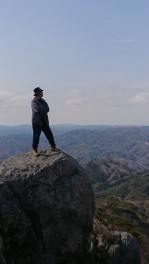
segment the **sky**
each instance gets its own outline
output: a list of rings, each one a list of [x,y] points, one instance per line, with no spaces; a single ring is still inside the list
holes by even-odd
[[[10,125],[25,124],[31,124],[31,101],[33,98],[33,89],[38,86],[44,90],[44,98],[47,102],[50,108],[49,117],[50,124],[72,124],[123,125],[149,125],[149,4],[149,0],[12,0],[0,0],[0,124]]]

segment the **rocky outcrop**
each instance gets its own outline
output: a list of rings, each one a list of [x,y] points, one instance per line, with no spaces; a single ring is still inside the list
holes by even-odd
[[[140,250],[139,247],[137,240],[130,234],[126,232],[113,231],[109,231],[103,224],[102,225],[98,219],[94,219],[94,231],[96,239],[96,250],[98,258],[103,264],[141,264]]]
[[[108,260],[108,264],[120,264],[118,263],[127,264],[140,264],[141,262],[140,254],[138,244],[135,238],[131,235],[125,232],[122,232],[115,231],[111,232],[111,237],[112,243],[109,248],[108,252],[109,256]]]
[[[30,153],[14,157],[1,163],[0,166],[0,264],[69,264],[90,263],[92,243],[92,225],[94,210],[93,194],[90,182],[82,169],[74,159],[62,152],[52,154],[50,151],[46,151],[37,157],[33,157]]]
[[[0,264],[97,264],[140,264],[140,254],[138,244],[135,238],[129,234],[124,232],[111,232],[95,218],[93,226],[94,208],[94,202],[92,188],[87,176],[77,162],[70,156],[62,152],[52,154],[49,150],[41,153],[38,157],[34,157],[30,153],[14,157],[5,161],[0,164]]]

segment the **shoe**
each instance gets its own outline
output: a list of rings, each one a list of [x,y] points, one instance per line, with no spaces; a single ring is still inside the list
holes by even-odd
[[[38,156],[38,151],[34,149],[33,148],[32,153],[34,156]]]
[[[51,151],[54,152],[56,152],[61,151],[55,146],[53,147],[51,147]]]

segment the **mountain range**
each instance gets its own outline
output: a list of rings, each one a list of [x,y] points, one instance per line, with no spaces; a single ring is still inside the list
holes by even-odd
[[[79,162],[89,177],[94,190],[96,202],[96,210],[97,218],[107,226],[109,230],[119,230],[126,231],[132,234],[138,239],[141,248],[142,260],[141,264],[149,264],[149,258],[148,248],[149,240],[149,155],[149,126],[92,126],[70,125],[58,125],[51,126],[58,148],[67,153]],[[1,161],[15,155],[31,151],[32,139],[32,128],[28,125],[22,125],[20,126],[0,126],[0,159]],[[39,146],[39,151],[45,149],[49,148],[48,142],[42,134]]]
[[[142,170],[149,168],[149,127],[132,127],[104,126],[98,126],[64,125],[51,126],[58,147],[63,151],[66,152],[72,156],[80,163],[86,163],[90,161],[95,159],[108,158],[112,158],[120,160],[128,161],[131,163],[131,167]],[[31,151],[32,139],[32,130],[31,126],[27,125],[20,126],[16,126],[12,127],[8,126],[0,126],[0,161],[14,155],[26,152]],[[49,144],[43,135],[42,135],[40,140],[39,149],[48,148]]]

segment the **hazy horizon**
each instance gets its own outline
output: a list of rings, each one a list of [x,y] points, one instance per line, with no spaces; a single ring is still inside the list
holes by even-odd
[[[92,127],[96,126],[94,127],[100,126],[119,127],[149,127],[149,125],[139,125],[139,124],[134,125],[122,124],[124,125],[116,124],[81,124],[77,123],[79,124],[73,123],[58,123],[54,124],[50,124],[50,126],[75,126],[73,127],[77,126],[81,127],[82,126],[94,126]],[[26,123],[22,124],[24,123],[20,124],[22,123],[18,124],[0,124],[0,127],[13,127],[24,126],[28,126],[32,127],[32,124],[26,124],[28,123],[24,124]]]
[[[44,98],[48,103],[51,110],[49,114],[49,120],[51,125],[58,124],[101,125],[141,125],[145,126],[149,124],[148,112],[149,108],[149,78],[148,74],[149,62],[149,46],[148,23],[149,3],[145,0],[140,1],[118,0],[81,0],[72,1],[66,0],[61,1],[43,0],[30,1],[10,0],[6,1],[2,0],[0,3],[0,28],[1,32],[0,53],[1,62],[0,65],[0,78],[1,82],[0,95],[0,124],[6,125],[31,124],[31,101],[33,97],[33,89],[39,85],[44,91]]]

